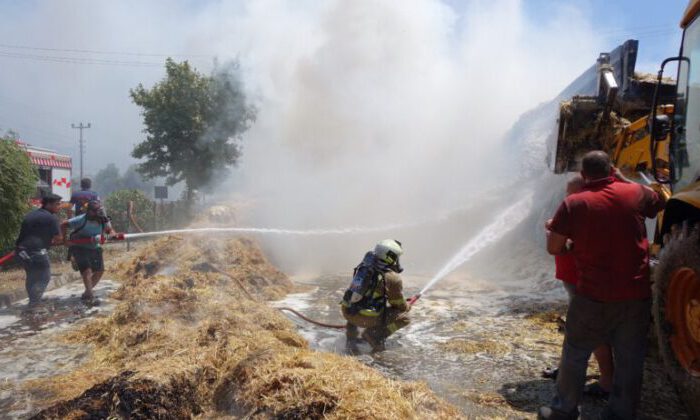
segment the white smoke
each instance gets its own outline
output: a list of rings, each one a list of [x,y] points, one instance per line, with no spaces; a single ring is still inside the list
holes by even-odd
[[[519,162],[500,141],[503,135],[523,112],[553,97],[591,63],[606,46],[601,45],[584,14],[574,5],[551,4],[546,16],[530,17],[525,0],[451,2],[432,0],[344,0],[315,1],[255,0],[239,2],[164,2],[75,0],[33,3],[31,14],[12,10],[0,33],[8,43],[66,48],[186,54],[203,73],[212,69],[211,55],[223,62],[238,58],[248,95],[258,108],[258,120],[244,138],[240,167],[226,183],[226,196],[242,197],[254,203],[244,221],[247,226],[291,228],[336,228],[408,223],[488,201],[480,210],[423,230],[386,231],[386,237],[406,238],[406,266],[421,259],[424,267],[440,263],[507,202],[497,203],[479,191],[515,182],[509,169]],[[128,101],[128,89],[142,82],[146,86],[162,77],[162,67],[93,66],[4,60],[0,86],[2,95],[25,99],[36,116],[49,109],[66,121],[59,137],[67,146],[75,135],[67,125],[84,118],[94,122],[88,133],[88,166],[98,169],[115,158],[125,159],[133,144],[142,139],[138,109]],[[286,269],[312,266],[345,270],[380,236],[347,237],[341,240],[276,240],[266,243]],[[102,58],[163,62],[164,57],[136,56],[98,56]],[[22,125],[31,133],[32,120]],[[6,105],[9,116],[17,109]]]
[[[601,49],[587,22],[575,8],[554,6],[545,24],[535,24],[526,17],[524,1],[471,2],[461,10],[438,1],[357,1],[328,2],[303,9],[284,1],[257,1],[227,25],[233,30],[224,40],[246,39],[238,53],[247,70],[248,81],[260,102],[259,120],[247,136],[238,186],[246,197],[258,198],[249,222],[254,225],[302,228],[392,224],[420,219],[485,199],[478,192],[491,186],[514,182],[505,178],[506,170],[520,159],[502,147],[502,136],[523,112],[553,97],[591,63]],[[307,264],[347,268],[375,238],[370,236],[333,241],[294,243],[277,239],[268,243],[287,267]],[[461,219],[462,225],[433,227],[411,236],[421,242],[406,243],[407,259],[425,258],[433,248],[441,250],[429,259],[435,264],[474,230],[468,223],[479,223],[483,214]],[[409,233],[400,230],[386,233],[400,239]],[[497,208],[490,206],[480,213],[491,213]]]

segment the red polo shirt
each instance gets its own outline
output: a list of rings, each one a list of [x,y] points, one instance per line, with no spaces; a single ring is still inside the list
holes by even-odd
[[[556,279],[560,280],[566,283],[577,285],[578,283],[578,273],[574,256],[570,252],[562,255],[555,255],[555,275]]]
[[[663,202],[655,192],[638,184],[617,182],[611,177],[588,183],[582,192],[570,195],[560,206],[553,219],[551,230],[573,240],[573,252],[579,276],[577,287],[577,293],[594,300],[606,302],[645,299],[651,296],[648,259],[648,243],[644,218],[653,218],[663,207]]]

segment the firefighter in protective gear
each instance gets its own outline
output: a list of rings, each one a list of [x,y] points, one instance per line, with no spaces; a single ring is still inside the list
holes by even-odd
[[[410,323],[407,313],[410,307],[403,295],[403,287],[401,278],[399,274],[403,271],[398,258],[404,253],[400,241],[389,239],[380,242],[375,246],[374,251],[368,252],[361,263],[355,269],[352,283],[346,292],[341,303],[341,311],[347,322],[346,332],[349,343],[358,338],[360,328],[364,328],[362,338],[370,344],[375,351],[383,349],[385,339],[398,330],[406,326]]]

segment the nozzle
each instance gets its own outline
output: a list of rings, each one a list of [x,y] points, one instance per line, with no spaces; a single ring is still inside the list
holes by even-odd
[[[412,305],[416,303],[416,302],[421,296],[421,294],[420,293],[413,296],[408,299],[407,298],[407,303],[412,306]]]

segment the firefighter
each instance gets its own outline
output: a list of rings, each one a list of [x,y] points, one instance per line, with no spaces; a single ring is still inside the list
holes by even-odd
[[[406,326],[410,323],[407,313],[410,307],[403,295],[403,288],[402,281],[399,275],[403,270],[400,265],[399,259],[403,252],[401,242],[394,240],[388,239],[380,242],[375,246],[374,250],[367,253],[361,263],[355,268],[352,282],[345,294],[341,304],[342,315],[347,321],[346,332],[349,344],[357,339],[359,334],[359,328],[365,328],[361,337],[371,345],[374,351],[380,351],[384,349],[385,339],[398,330]]]
[[[90,178],[83,178],[80,182],[80,190],[72,194],[70,202],[73,206],[73,208],[69,210],[69,217],[78,216],[85,213],[88,202],[96,200],[100,200],[99,194],[91,190],[92,182]]]
[[[80,272],[85,286],[85,291],[82,296],[82,300],[89,306],[99,304],[98,300],[94,297],[93,290],[101,278],[104,272],[103,252],[99,240],[89,240],[96,237],[114,234],[111,224],[99,200],[92,200],[87,204],[85,213],[65,221],[61,225],[62,235],[66,237],[67,229],[71,228],[70,240],[79,242],[69,247],[69,258],[75,270]],[[80,240],[88,240],[88,242],[80,242]]]

